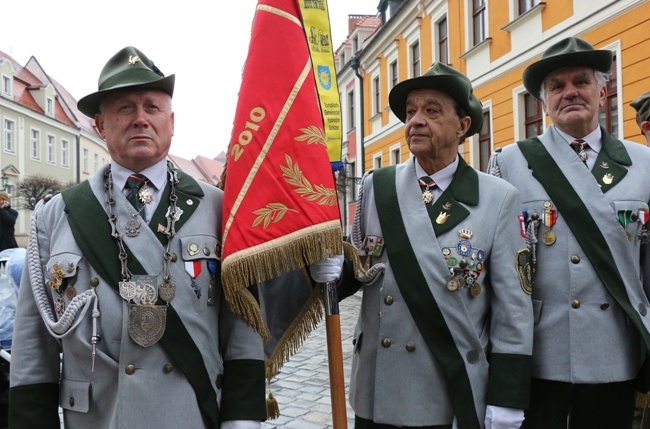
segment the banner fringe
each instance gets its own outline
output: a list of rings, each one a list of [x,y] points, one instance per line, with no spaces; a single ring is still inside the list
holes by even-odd
[[[641,393],[637,391],[635,391],[635,407],[643,409],[650,408],[650,393]]]

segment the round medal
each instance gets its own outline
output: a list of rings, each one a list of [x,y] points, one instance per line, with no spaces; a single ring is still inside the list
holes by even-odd
[[[556,241],[557,238],[555,233],[551,230],[547,230],[549,231],[544,232],[542,236],[542,241],[547,245],[553,245]]]
[[[71,300],[76,296],[76,289],[72,286],[68,286],[65,291],[66,299],[67,297],[70,301]]]
[[[470,296],[473,298],[477,298],[480,295],[481,291],[481,287],[479,283],[477,282],[475,282],[469,289]]]
[[[463,287],[464,285],[464,281],[462,276],[458,275],[456,276],[455,276],[447,282],[447,287],[449,291],[454,292]]]

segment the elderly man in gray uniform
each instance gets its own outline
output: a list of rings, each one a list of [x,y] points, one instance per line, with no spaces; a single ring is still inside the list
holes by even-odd
[[[508,183],[471,169],[458,153],[458,144],[481,129],[483,112],[467,77],[445,64],[435,63],[424,75],[397,84],[388,96],[391,109],[405,124],[405,139],[414,158],[396,166],[379,169],[364,176],[353,229],[353,243],[367,269],[363,281],[363,300],[356,332],[350,392],[350,401],[356,414],[356,428],[433,428],[488,429],[519,428],[528,402],[532,345],[532,305],[530,299],[529,251],[521,234],[517,208],[520,203],[518,191]]]
[[[99,90],[78,101],[79,110],[94,119],[98,130],[106,141],[112,161],[89,179],[35,208],[17,310],[12,355],[10,403],[10,426],[14,429],[59,428],[58,406],[62,407],[66,428],[259,428],[265,416],[263,351],[261,337],[230,309],[223,298],[220,283],[221,192],[178,171],[166,160],[175,126],[171,106],[175,75],[165,77],[149,58],[133,47],[124,48],[109,60],[99,76]]]
[[[523,80],[526,89],[542,102],[545,111],[553,122],[542,135],[506,147],[491,160],[491,171],[519,188],[523,202],[521,209],[534,261],[533,298],[535,321],[531,408],[526,414],[525,428],[558,429],[573,428],[625,429],[631,427],[634,403],[634,382],[642,365],[645,347],[650,343],[648,310],[650,306],[642,282],[641,249],[648,239],[646,227],[650,197],[650,150],[642,145],[617,139],[598,125],[598,111],[606,99],[606,84],[612,60],[612,51],[596,50],[584,40],[570,36],[549,47],[540,59],[525,70]]]

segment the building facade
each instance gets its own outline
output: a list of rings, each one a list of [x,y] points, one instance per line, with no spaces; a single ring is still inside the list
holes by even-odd
[[[91,120],[76,109],[76,100],[57,82],[48,76],[35,58],[31,57],[26,66],[21,66],[10,56],[0,51],[0,125],[2,129],[0,136],[0,168],[7,183],[2,185],[11,197],[12,206],[17,209],[23,204],[16,192],[16,185],[28,176],[37,175],[53,178],[64,184],[81,182],[97,170],[110,159],[105,143],[98,134]],[[31,210],[21,209],[16,225],[16,238],[20,246],[25,246],[31,218]]]
[[[344,115],[349,115],[346,124],[348,152],[355,154],[355,178],[368,170],[404,162],[410,155],[403,133],[403,125],[388,108],[388,93],[397,82],[423,74],[435,61],[444,62],[463,72],[472,80],[475,94],[484,106],[484,124],[478,134],[466,140],[459,150],[467,162],[477,169],[486,171],[488,159],[494,150],[521,139],[541,134],[550,122],[542,110],[540,102],[527,93],[522,82],[523,70],[553,44],[568,36],[577,36],[589,42],[597,49],[611,49],[614,55],[606,105],[600,111],[600,123],[611,133],[620,138],[644,142],[634,119],[635,113],[628,103],[637,96],[650,89],[650,35],[647,31],[650,19],[650,2],[642,0],[564,0],[551,2],[532,0],[380,0],[378,7],[379,27],[345,66],[340,65],[338,79]],[[346,212],[355,212],[350,193],[346,197]],[[360,78],[353,80],[348,69],[355,63]],[[345,111],[350,104],[359,107]],[[348,99],[351,92],[355,94],[353,100]]]

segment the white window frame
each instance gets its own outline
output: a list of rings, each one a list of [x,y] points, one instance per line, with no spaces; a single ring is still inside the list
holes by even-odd
[[[46,100],[46,114],[50,116],[54,116],[54,99],[50,97],[47,97]]]
[[[30,133],[30,158],[33,160],[40,160],[41,139],[40,130],[31,128]]]
[[[401,163],[401,144],[397,143],[399,144],[394,145],[389,148],[390,160],[390,165],[396,165],[400,163]],[[394,162],[399,159],[399,162]]]
[[[96,173],[98,171],[99,167],[99,158],[97,153],[95,153],[94,156],[94,172]]]
[[[373,169],[377,169],[382,167],[382,153],[380,152],[373,155]]]
[[[56,160],[55,153],[55,143],[56,139],[54,135],[48,134],[46,136],[46,159],[48,164],[55,164]]]
[[[4,151],[8,153],[15,153],[15,126],[16,122],[12,120],[5,118],[3,122],[3,127]]]
[[[69,141],[65,139],[61,139],[61,166],[64,167],[69,167]]]
[[[12,96],[12,77],[8,75],[3,74],[2,77],[2,93],[7,96],[10,97]]]
[[[89,153],[87,148],[83,148],[82,153],[82,168],[84,173],[88,173],[89,171],[89,156],[88,158]]]

